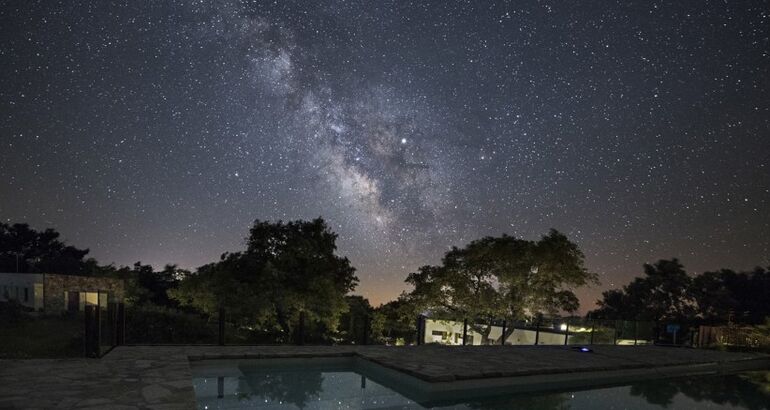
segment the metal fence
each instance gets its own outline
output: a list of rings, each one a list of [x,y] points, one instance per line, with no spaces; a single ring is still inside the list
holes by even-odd
[[[654,344],[699,347],[738,347],[750,349],[770,349],[770,329],[760,326],[705,326],[696,322],[679,322],[593,319],[577,317],[542,317],[526,320],[485,319],[481,320],[420,316],[415,321],[416,344],[468,345],[626,345],[633,346]],[[370,317],[358,318],[364,322],[349,327],[356,330],[345,342],[317,338],[321,331],[302,314],[293,326],[291,335],[277,335],[263,330],[245,329],[236,325],[236,318],[229,316],[224,309],[211,316],[177,312],[170,316],[164,311],[155,316],[131,315],[123,303],[112,303],[105,305],[87,306],[84,313],[85,322],[84,343],[86,357],[101,357],[116,346],[124,344],[247,345],[282,344],[389,344],[388,336],[372,334]]]
[[[87,357],[98,358],[103,356],[116,346],[125,344],[125,305],[122,303],[109,303],[102,305],[103,304],[85,306],[84,315],[84,355]]]
[[[658,342],[659,324],[651,321],[623,320],[599,320],[571,317],[543,317],[527,321],[519,320],[478,320],[442,318],[418,316],[416,326],[418,330],[417,344],[434,343],[448,345],[573,345],[596,344],[631,345],[652,344]]]
[[[730,324],[721,326],[700,326],[698,330],[697,339],[697,345],[700,347],[711,347],[741,350],[750,349],[770,352],[770,326],[747,326]]]

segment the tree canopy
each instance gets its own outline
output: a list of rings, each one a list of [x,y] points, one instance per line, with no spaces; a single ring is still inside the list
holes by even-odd
[[[84,260],[85,256],[89,253],[89,249],[81,249],[67,245],[59,239],[60,233],[52,229],[46,229],[42,231],[36,231],[27,224],[10,224],[0,223],[0,272],[42,273],[85,274],[89,272],[89,266],[95,263],[91,260]]]
[[[758,267],[751,271],[741,272],[725,269],[714,272],[706,272],[694,278],[691,290],[692,296],[698,308],[698,313],[703,317],[709,319],[735,320],[753,323],[761,323],[770,316],[770,270]]]
[[[692,280],[676,258],[671,260],[660,260],[653,264],[643,264],[644,276],[636,278],[621,289],[614,289],[603,292],[603,299],[598,301],[599,309],[590,313],[595,318],[653,320],[676,319],[691,316],[694,312],[689,290]]]
[[[686,272],[677,258],[644,265],[644,276],[636,278],[621,289],[617,289],[605,291],[601,300],[596,301],[600,308],[590,313],[593,317],[615,319],[664,320],[691,319],[736,320],[753,323],[762,323],[770,313],[770,274],[766,269],[758,268],[748,272],[737,272],[727,269],[690,276]]]
[[[171,291],[172,297],[181,303],[211,313],[224,306],[232,316],[251,326],[276,327],[286,337],[290,337],[301,312],[305,314],[306,320],[330,331],[336,330],[340,315],[349,308],[345,295],[354,289],[357,282],[354,269],[347,258],[336,256],[336,234],[331,231],[323,219],[319,218],[311,221],[297,221],[272,223],[257,220],[250,230],[245,251],[223,255],[220,261],[202,267],[180,284],[179,288]]]
[[[410,300],[422,309],[464,318],[522,318],[540,313],[554,314],[560,311],[575,312],[579,306],[578,298],[573,292],[574,288],[597,283],[597,276],[584,268],[584,256],[576,244],[556,230],[552,230],[538,241],[523,240],[506,235],[499,237],[486,237],[472,242],[462,249],[454,247],[446,253],[440,266],[423,266],[416,272],[409,275],[405,281],[415,287],[409,295]]]

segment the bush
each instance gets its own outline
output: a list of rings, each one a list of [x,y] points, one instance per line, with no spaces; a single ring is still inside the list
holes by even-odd
[[[212,320],[208,316],[191,312],[186,312],[154,305],[145,305],[140,307],[136,306],[126,308],[126,344],[210,344],[217,343],[218,327],[216,319]]]
[[[82,316],[77,315],[63,316],[42,316],[38,317],[26,314],[23,309],[5,304],[0,305],[0,321],[3,325],[2,334],[0,338],[0,358],[45,358],[82,357],[84,353],[83,348],[83,340],[84,324]]]
[[[14,325],[19,323],[23,320],[25,316],[24,312],[25,308],[17,301],[12,299],[6,302],[0,302],[0,323],[2,323]]]

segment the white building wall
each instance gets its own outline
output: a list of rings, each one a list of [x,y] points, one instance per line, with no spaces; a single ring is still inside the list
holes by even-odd
[[[458,321],[425,319],[425,338],[424,343],[436,343],[454,345],[462,345],[463,326],[463,322]],[[506,340],[506,344],[517,345],[534,345],[537,337],[539,345],[563,345],[565,337],[564,333],[555,332],[549,329],[541,329],[538,338],[536,330],[514,328],[513,332]],[[480,333],[473,331],[472,327],[469,323],[467,333],[471,342],[467,345],[479,345],[484,344]],[[502,333],[502,326],[493,326],[490,332],[488,344],[498,344]]]
[[[36,309],[43,309],[43,304],[44,274],[14,273],[0,273],[0,301],[5,301],[13,299],[25,306]]]

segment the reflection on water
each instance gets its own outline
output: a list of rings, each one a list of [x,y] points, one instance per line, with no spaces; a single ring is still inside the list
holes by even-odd
[[[770,372],[753,372],[740,375],[655,381],[641,383],[630,386],[630,394],[644,398],[649,403],[665,408],[671,408],[676,401],[677,396],[681,395],[698,402],[709,402],[721,405],[728,405],[739,408],[750,409],[767,409],[770,402]]]
[[[756,372],[739,375],[719,376],[642,382],[626,386],[552,394],[501,396],[481,399],[442,401],[440,397],[432,397],[430,404],[416,402],[403,394],[405,386],[392,385],[387,387],[360,373],[338,366],[328,368],[291,366],[286,368],[279,367],[241,366],[236,364],[221,372],[222,376],[211,376],[209,372],[193,378],[199,409],[240,409],[244,408],[273,409],[457,409],[583,409],[609,408],[630,409],[686,409],[699,408],[722,409],[767,409],[770,402],[770,372]]]

